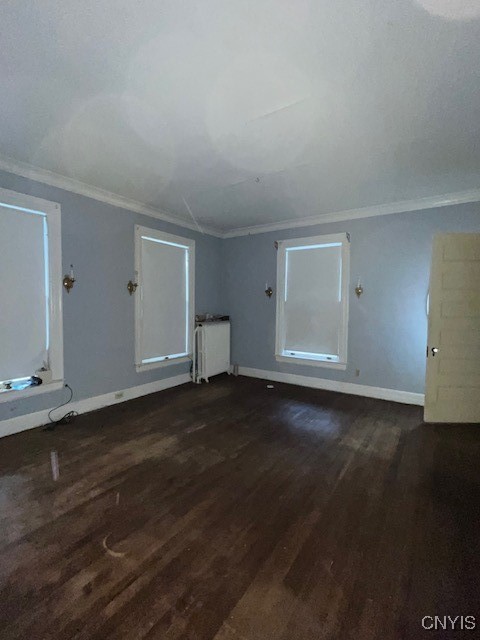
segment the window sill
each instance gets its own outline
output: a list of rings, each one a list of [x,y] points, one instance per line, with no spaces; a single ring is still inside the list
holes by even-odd
[[[191,356],[181,356],[181,357],[164,360],[157,362],[142,364],[136,364],[135,367],[137,373],[154,369],[160,368],[174,364],[179,364],[189,362],[191,362]]]
[[[31,387],[27,387],[22,390],[8,390],[0,393],[0,403],[8,401],[20,400],[24,398],[52,392],[61,389],[64,385],[63,381],[53,381],[49,383]]]
[[[346,370],[347,364],[345,363],[328,361],[324,360],[317,360],[313,359],[301,358],[294,356],[275,355],[277,362],[284,362],[292,364],[304,365],[335,369],[338,370]]]

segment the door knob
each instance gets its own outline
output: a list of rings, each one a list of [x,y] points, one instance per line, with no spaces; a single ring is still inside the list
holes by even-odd
[[[432,357],[434,357],[436,353],[437,353],[439,349],[435,347],[432,347],[431,349]]]

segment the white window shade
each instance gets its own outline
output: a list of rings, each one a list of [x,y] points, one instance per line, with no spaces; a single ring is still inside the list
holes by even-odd
[[[336,366],[344,366],[346,362],[348,315],[348,298],[349,244],[346,234],[337,234],[330,236],[318,236],[280,242],[278,247],[277,280],[277,328],[276,351],[277,359],[289,361],[297,360],[310,364],[320,364]]]
[[[191,341],[193,330],[193,285],[194,245],[193,241],[142,227],[136,227],[136,265],[139,289],[136,305],[136,360],[137,368],[156,366],[188,356],[191,352]]]
[[[48,359],[49,336],[48,245],[47,222],[46,215],[0,205],[0,294],[1,316],[0,359],[0,381],[5,381],[32,376]]]
[[[289,351],[339,356],[339,347],[342,310],[341,303],[341,245],[333,245],[328,247],[316,248],[312,247],[304,250],[287,249],[285,317],[285,350]]]

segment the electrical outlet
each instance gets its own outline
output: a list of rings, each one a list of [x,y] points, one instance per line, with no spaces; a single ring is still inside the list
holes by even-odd
[[[115,399],[119,399],[123,398],[124,394],[123,392],[116,392],[114,395]]]
[[[356,369],[355,372],[355,376],[358,377],[360,376],[360,369]]]

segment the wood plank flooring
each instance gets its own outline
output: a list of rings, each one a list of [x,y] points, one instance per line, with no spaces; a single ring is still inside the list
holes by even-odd
[[[476,637],[480,623],[479,593],[480,427],[424,425],[421,408],[279,384],[268,390],[265,381],[221,376],[206,385],[187,385],[78,417],[75,422],[48,433],[39,429],[0,440],[0,639],[69,640],[158,639],[239,640],[401,639]],[[423,631],[423,616],[477,616],[477,631]],[[60,477],[52,479],[50,451],[58,451]]]

